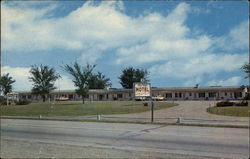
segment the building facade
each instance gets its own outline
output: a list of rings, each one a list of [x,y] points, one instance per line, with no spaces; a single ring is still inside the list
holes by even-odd
[[[231,100],[244,99],[247,95],[247,91],[248,93],[247,87],[241,86],[222,87],[220,86],[212,86],[210,87],[196,87],[174,88],[151,88],[151,93],[152,97],[160,96],[167,100]],[[133,89],[97,89],[95,90],[89,90],[89,92],[85,99],[85,100],[90,101],[104,101],[127,100],[134,100],[134,94]],[[60,91],[52,91],[47,97],[48,100],[53,101],[57,100],[61,98],[74,101],[78,101],[82,100],[81,96],[77,95],[74,90],[62,90]],[[18,92],[19,98],[21,100],[37,101],[41,101],[42,97],[38,95],[34,95],[29,92]]]

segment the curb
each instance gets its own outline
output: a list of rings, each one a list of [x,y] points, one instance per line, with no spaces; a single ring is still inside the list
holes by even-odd
[[[112,123],[119,123],[136,124],[143,124],[160,125],[164,125],[181,126],[189,126],[204,127],[208,127],[225,128],[241,128],[248,129],[250,128],[249,126],[237,125],[232,125],[214,124],[200,124],[182,123],[171,123],[153,122],[141,122],[137,121],[133,122],[134,121],[128,122],[130,121],[119,121],[103,120],[83,119],[77,119],[79,120],[73,119],[53,119],[49,118],[33,117],[0,117],[0,119],[17,119],[34,120],[41,120],[58,121],[67,121],[84,122],[89,122]]]

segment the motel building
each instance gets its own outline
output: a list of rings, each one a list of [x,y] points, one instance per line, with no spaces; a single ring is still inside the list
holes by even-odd
[[[171,88],[151,88],[151,97],[164,97],[165,100],[238,100],[243,99],[247,96],[248,88],[245,86],[230,86],[226,87],[218,86],[211,86],[207,87],[193,87]],[[89,92],[85,99],[87,101],[117,101],[115,100],[121,101],[134,100],[134,96],[133,89],[118,89],[110,88],[108,89],[101,89],[89,90]],[[81,96],[77,95],[74,90],[63,90],[59,91],[53,91],[47,96],[47,100],[52,101],[63,99],[73,101],[80,101],[82,100]],[[42,97],[38,95],[34,95],[26,91],[21,91],[23,92],[18,92],[19,100],[26,100],[35,102],[36,101],[42,101]]]

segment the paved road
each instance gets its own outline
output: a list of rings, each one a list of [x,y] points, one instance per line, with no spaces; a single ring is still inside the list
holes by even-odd
[[[159,157],[168,158],[214,158],[218,157],[233,158],[248,158],[249,154],[249,148],[248,141],[249,133],[248,129],[220,128],[193,127],[177,126],[146,125],[136,124],[99,123],[85,122],[46,121],[32,120],[23,120],[1,119],[1,158],[7,157],[14,158],[19,157],[23,158],[46,157],[68,158],[85,157],[90,158],[97,157],[112,158],[110,157],[151,158]]]

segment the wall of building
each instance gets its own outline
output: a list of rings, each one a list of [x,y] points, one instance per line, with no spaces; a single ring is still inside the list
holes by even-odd
[[[152,96],[160,96],[165,97],[166,100],[220,100],[224,100],[228,99],[230,100],[239,99],[243,99],[246,95],[247,89],[242,87],[224,87],[214,88],[206,87],[202,88],[203,87],[199,88],[163,88],[156,88],[151,90]],[[110,101],[121,100],[119,101],[126,100],[134,100],[133,89],[128,89],[124,90],[120,89],[118,90],[90,90],[88,96],[84,99],[90,101]],[[62,91],[58,92],[54,91],[47,96],[47,100],[53,101],[61,97],[67,98],[73,101],[80,101],[82,100],[81,96],[77,95],[74,91]],[[32,95],[31,92],[19,92],[19,98],[23,100],[37,101],[41,101],[42,97],[38,95]]]

